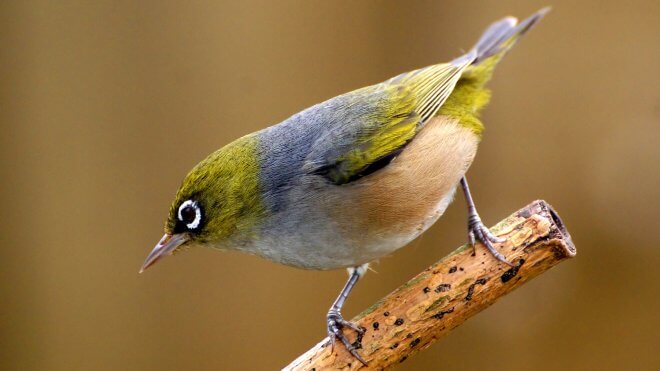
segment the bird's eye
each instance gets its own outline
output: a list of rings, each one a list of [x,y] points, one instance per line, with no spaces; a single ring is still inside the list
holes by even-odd
[[[188,229],[191,230],[197,229],[201,225],[202,214],[201,209],[197,202],[191,200],[187,200],[181,204],[178,210],[178,219],[185,224]]]

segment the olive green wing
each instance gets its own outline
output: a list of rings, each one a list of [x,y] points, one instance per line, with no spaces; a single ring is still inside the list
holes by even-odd
[[[384,84],[405,86],[409,89],[416,100],[414,109],[420,117],[422,125],[435,115],[452,92],[465,69],[470,66],[477,57],[476,51],[472,51],[449,63],[439,64],[416,70],[399,75],[385,82]]]
[[[318,126],[321,133],[312,146],[309,154],[306,159],[305,170],[324,177],[335,184],[342,185],[359,179],[384,167],[401,152],[428,120],[434,116],[453,90],[462,72],[475,59],[471,53],[451,63],[432,66],[400,75],[383,83],[354,91],[334,98],[311,108],[302,113],[313,125]]]

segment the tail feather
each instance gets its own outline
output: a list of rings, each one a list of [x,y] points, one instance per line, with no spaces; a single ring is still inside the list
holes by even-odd
[[[472,49],[477,52],[477,58],[474,60],[482,60],[496,53],[497,47],[516,25],[518,20],[514,17],[507,17],[494,23],[484,32],[479,40]]]
[[[519,23],[512,17],[507,17],[489,26],[474,47],[465,55],[458,58],[450,63],[458,65],[471,61],[470,65],[464,71],[454,89],[438,112],[438,114],[456,118],[461,125],[472,130],[475,134],[480,135],[484,128],[483,124],[479,118],[480,111],[487,105],[490,97],[490,91],[485,87],[491,77],[495,67],[506,52],[530,29],[548,12],[550,8],[545,8]]]
[[[551,8],[543,8],[531,16],[517,24],[517,19],[513,17],[507,17],[493,24],[484,32],[482,36],[473,48],[476,52],[477,56],[473,63],[476,65],[493,56],[501,56],[513,46],[519,38],[535,25]]]

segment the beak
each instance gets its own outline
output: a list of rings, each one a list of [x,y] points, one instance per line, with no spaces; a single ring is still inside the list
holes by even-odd
[[[165,234],[159,242],[147,257],[142,267],[139,272],[140,274],[150,266],[157,262],[163,256],[171,254],[177,247],[187,242],[190,238],[187,234]]]

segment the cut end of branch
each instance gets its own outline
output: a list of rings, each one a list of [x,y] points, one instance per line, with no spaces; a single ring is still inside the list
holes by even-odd
[[[357,316],[353,321],[368,330],[360,339],[354,339],[361,355],[370,365],[365,366],[353,357],[343,347],[334,347],[334,351],[324,345],[328,344],[327,337],[283,369],[290,370],[360,369],[364,368],[383,369],[403,362],[411,356],[430,345],[472,316],[494,303],[498,299],[534,277],[566,259],[576,255],[576,249],[564,224],[552,207],[543,200],[537,200],[503,220],[491,229],[494,234],[507,239],[505,243],[497,245],[498,250],[516,266],[510,267],[496,260],[482,245],[478,244],[475,251],[467,245],[460,247]],[[352,339],[355,335],[348,331],[344,334]]]

